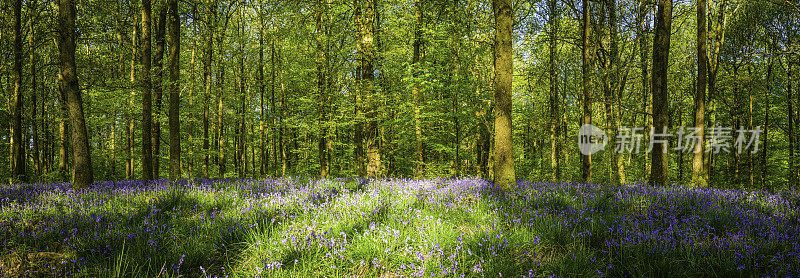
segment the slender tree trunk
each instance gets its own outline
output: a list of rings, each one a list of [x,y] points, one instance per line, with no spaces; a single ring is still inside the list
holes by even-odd
[[[550,124],[550,147],[551,173],[551,182],[558,182],[561,178],[560,160],[561,156],[560,140],[558,140],[560,133],[559,116],[560,116],[558,84],[558,77],[556,67],[558,53],[556,48],[559,25],[557,10],[557,0],[548,0],[549,10],[549,22],[550,28],[549,51],[549,68],[550,90],[549,94]]]
[[[142,69],[140,81],[140,85],[142,89],[143,96],[142,103],[142,180],[148,181],[153,179],[152,150],[152,138],[151,134],[152,130],[152,102],[151,81],[150,77],[151,71],[151,2],[150,0],[142,0],[142,8],[141,12],[142,16],[142,54],[140,58]]]
[[[329,99],[327,95],[327,62],[327,51],[328,30],[327,21],[328,5],[327,1],[317,0],[317,10],[315,15],[316,23],[315,27],[316,29],[316,60],[317,74],[318,112],[319,116],[318,121],[319,128],[318,141],[318,160],[320,165],[319,172],[320,177],[327,178],[330,171],[330,166],[327,159],[328,121],[328,105]]]
[[[609,116],[608,121],[609,130],[612,125],[619,131],[621,120],[619,109],[615,109],[613,103],[619,101],[619,97],[625,89],[626,77],[620,77],[620,61],[618,45],[617,18],[617,0],[608,0],[609,26],[611,51],[610,67],[611,76],[608,90],[610,93],[607,98],[607,112]],[[611,156],[611,181],[620,184],[625,183],[624,166],[619,154],[615,150],[613,142],[609,139],[609,146],[606,148],[613,151],[608,152]]]
[[[764,129],[762,140],[763,140],[763,147],[761,155],[761,189],[764,190],[770,189],[767,187],[768,161],[767,156],[768,152],[769,120],[771,105],[764,105],[765,116],[763,125]],[[770,104],[770,96],[772,93],[773,83],[773,67],[774,59],[771,55],[768,60],[767,71],[767,77],[766,79],[768,84],[767,88],[764,92],[764,104]],[[770,46],[769,50],[773,50]]]
[[[219,178],[224,178],[227,171],[226,166],[226,151],[225,146],[226,142],[225,133],[225,126],[224,115],[225,111],[224,106],[224,91],[225,81],[224,83],[225,68],[222,48],[223,42],[221,38],[218,42],[220,49],[220,64],[218,75],[217,75],[219,87],[217,98],[217,133],[216,131],[217,139],[217,150],[218,152],[217,159],[219,174],[218,172]]]
[[[130,180],[133,179],[134,173],[134,160],[133,156],[134,142],[134,113],[128,113],[126,116],[127,120],[126,135],[126,180]],[[132,53],[130,64],[130,78],[131,88],[129,104],[130,111],[134,106],[135,108],[134,101],[136,94],[135,88],[136,84],[135,75],[136,77],[136,65],[138,49],[137,40],[138,34],[137,36],[138,29],[134,23],[132,35],[131,39],[132,43],[131,47]],[[133,17],[131,21],[135,21]]]
[[[258,47],[259,54],[258,69],[257,73],[259,90],[259,102],[260,106],[259,129],[259,139],[260,148],[259,171],[260,177],[264,177],[269,167],[269,156],[266,143],[267,137],[265,131],[266,124],[264,98],[265,95],[264,74],[264,20],[262,8],[263,8],[262,3],[259,3],[259,49]]]
[[[276,72],[275,65],[276,61],[275,44],[275,36],[270,36],[270,59],[271,83],[270,112],[272,124],[272,136],[273,162],[275,170],[274,174],[277,175],[278,171],[277,163],[279,159],[280,149],[279,151],[278,145],[283,133],[280,128],[281,121],[279,120],[283,118],[276,117],[277,111],[275,92],[276,88]]]
[[[705,154],[703,141],[705,137],[705,113],[707,80],[706,80],[708,72],[707,49],[706,40],[707,42],[706,13],[706,0],[698,0],[697,7],[697,66],[698,70],[696,90],[694,97],[694,126],[696,130],[696,135],[700,138],[704,138],[694,145],[692,183],[696,187],[708,187],[708,178],[707,173],[704,168],[704,156]]]
[[[169,143],[170,167],[170,180],[176,180],[182,178],[181,169],[181,145],[180,122],[180,64],[180,20],[178,6],[178,0],[168,0],[169,18],[170,29],[169,34],[169,87],[169,129],[170,139]]]
[[[237,134],[238,140],[236,162],[237,160],[237,171],[240,178],[245,178],[247,170],[246,153],[246,133],[245,110],[247,106],[248,97],[245,96],[245,82],[244,45],[240,42],[239,57],[239,73],[237,76],[237,81],[239,89],[240,106],[238,124],[237,128],[238,132]],[[244,33],[244,23],[241,19],[239,23],[239,28],[237,28],[240,38]],[[240,20],[244,15],[240,13]]]
[[[667,82],[672,16],[672,0],[659,0],[656,21],[656,28],[653,49],[653,77],[652,82],[653,106],[653,124],[656,134],[664,133],[669,121],[668,93]],[[653,147],[651,154],[651,173],[650,182],[654,185],[665,185],[667,181],[667,163],[668,161],[667,146],[666,142]]]
[[[363,32],[362,28],[364,19],[362,12],[362,4],[360,0],[354,0],[355,11],[354,14],[355,21],[358,27],[358,36],[356,42],[356,47],[358,60],[356,70],[356,84],[357,88],[354,96],[355,110],[354,141],[354,155],[356,166],[356,172],[358,176],[364,177],[366,174],[366,166],[364,162],[364,115],[363,110],[364,77],[364,62],[363,45],[361,44],[363,36]]]
[[[512,82],[513,72],[512,39],[513,14],[510,0],[493,0],[493,6],[495,25],[494,51],[495,69],[494,84],[495,120],[494,173],[494,183],[508,192],[512,189],[516,182],[514,170],[514,165],[512,133],[513,129],[511,112],[512,104]]]
[[[160,121],[162,108],[163,88],[163,60],[165,49],[165,43],[166,23],[167,11],[166,0],[156,0],[157,14],[155,38],[155,52],[153,58],[154,71],[153,90],[155,99],[153,105],[155,118],[152,122],[152,133],[151,142],[153,159],[152,162],[152,173],[154,179],[160,179],[160,148],[161,126]]]
[[[39,124],[37,91],[36,87],[37,85],[36,54],[35,39],[36,31],[35,27],[38,15],[37,9],[38,9],[36,0],[32,0],[29,5],[30,15],[29,35],[28,39],[29,47],[29,65],[31,78],[30,82],[31,102],[31,129],[33,136],[32,149],[33,153],[32,155],[36,180],[41,177],[42,171],[40,153]]]
[[[196,57],[197,43],[199,34],[197,20],[192,20],[192,42],[190,64],[188,102],[188,107],[194,110],[195,104],[195,89],[197,81],[196,76]],[[188,177],[190,178],[194,178],[197,148],[195,142],[195,138],[198,138],[195,125],[198,121],[191,113],[188,117],[188,136],[189,134],[187,167]],[[197,17],[197,8],[192,8],[192,15]],[[180,28],[177,28],[178,36],[180,36]],[[178,37],[178,44],[180,40],[180,37]]]
[[[748,99],[749,103],[748,116],[748,124],[749,128],[753,128],[754,120],[753,122],[754,106],[753,84],[752,63],[752,57],[748,57]],[[754,156],[752,153],[748,153],[749,182],[749,188],[754,189],[755,176],[754,171]]]
[[[288,138],[286,123],[286,95],[285,86],[283,78],[283,55],[282,51],[283,47],[283,41],[281,41],[278,47],[279,54],[278,57],[278,61],[280,70],[278,79],[280,83],[280,112],[279,116],[280,128],[280,155],[282,164],[281,167],[281,176],[285,176],[289,167],[288,162],[288,156],[286,139]]]
[[[205,179],[210,177],[209,169],[210,159],[210,140],[209,136],[210,112],[210,99],[212,83],[212,76],[211,76],[213,57],[213,37],[215,28],[216,16],[216,2],[209,2],[208,5],[209,12],[206,13],[206,22],[207,26],[206,35],[206,51],[204,69],[205,90],[203,100],[203,151],[204,155],[203,162],[203,172]]]
[[[422,43],[423,5],[424,5],[423,0],[414,0],[415,14],[414,39],[413,45],[412,64],[412,75],[413,79],[412,96],[414,101],[415,149],[416,164],[415,171],[415,177],[420,177],[423,173],[424,165],[422,149],[421,106],[424,106],[422,93],[420,90],[420,80],[418,80],[421,68],[420,63],[421,54],[420,49]]]
[[[582,35],[582,88],[583,94],[582,125],[591,125],[592,121],[591,109],[592,101],[591,95],[589,91],[589,44],[589,28],[590,20],[588,0],[582,0],[582,7],[583,26]],[[591,154],[585,154],[581,153],[581,160],[582,164],[581,171],[581,180],[588,183],[591,179]]]
[[[786,60],[787,62],[787,114],[788,128],[787,135],[789,143],[788,173],[788,179],[790,187],[795,187],[797,183],[797,176],[795,170],[795,141],[794,124],[795,116],[794,105],[795,99],[792,91],[791,76],[792,78],[791,55],[790,53]]]
[[[719,66],[721,59],[721,53],[725,38],[726,24],[725,13],[727,4],[727,0],[721,0],[720,4],[716,7],[716,24],[713,29],[713,57],[709,59],[708,83],[707,99],[706,101],[710,116],[710,120],[709,125],[713,128],[716,124],[716,104],[713,100],[717,92],[717,86],[716,82],[718,74]],[[704,154],[704,169],[706,172],[706,178],[709,183],[714,175],[715,166],[714,163],[715,160],[713,152],[708,152]],[[712,1],[712,7],[714,6]]]
[[[77,77],[76,65],[74,60],[76,34],[75,25],[75,3],[71,0],[59,0],[58,5],[58,27],[59,25],[58,45],[61,77],[62,76],[60,87],[63,94],[66,98],[72,130],[71,134],[73,154],[73,186],[76,188],[84,188],[89,186],[93,181],[93,176],[90,150],[89,145],[82,104],[81,94]]]
[[[640,0],[638,14],[637,37],[639,41],[640,58],[641,94],[641,104],[642,110],[649,110],[648,100],[650,97],[649,84],[648,61],[649,51],[647,35],[649,31],[647,20],[650,9],[646,0]],[[645,156],[641,156],[642,160],[642,164],[646,164],[643,170],[648,171],[650,170],[649,162]],[[651,126],[648,121],[652,119],[650,116],[644,116],[642,122],[647,127]],[[645,128],[645,130],[649,130],[649,128]]]
[[[363,5],[363,16],[360,24],[361,28],[360,42],[359,44],[361,52],[361,64],[362,84],[361,88],[363,97],[362,101],[364,109],[364,142],[366,146],[366,176],[372,178],[377,177],[381,175],[381,167],[379,141],[379,134],[378,103],[375,86],[374,65],[375,55],[373,39],[374,37],[374,29],[375,5],[374,0],[364,0]]]
[[[22,52],[21,15],[22,0],[15,0],[13,4],[14,13],[13,24],[14,39],[13,40],[13,56],[14,64],[13,68],[14,82],[14,100],[13,98],[14,107],[12,129],[12,170],[14,179],[24,183],[28,181],[27,171],[25,150],[22,133],[23,129],[22,117],[24,110],[24,97],[22,89],[22,72],[23,54]]]

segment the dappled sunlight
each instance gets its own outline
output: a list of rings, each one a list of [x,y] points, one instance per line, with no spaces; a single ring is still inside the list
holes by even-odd
[[[43,183],[5,192],[0,217],[4,240],[0,249],[0,272],[7,276],[29,275],[90,276],[258,276],[265,277],[330,276],[393,277],[498,276],[513,277],[552,274],[563,276],[657,276],[671,273],[703,276],[756,274],[782,276],[798,272],[800,223],[794,216],[798,209],[798,194],[787,192],[777,193],[623,185],[518,182],[514,193],[504,192],[486,180],[472,178],[416,180],[402,179],[366,180],[324,180],[287,178],[260,180],[217,180],[142,183],[126,182],[99,184],[91,189],[75,191],[68,187],[59,189]],[[34,201],[23,201],[9,193],[35,197]],[[47,188],[49,193],[23,193]]]

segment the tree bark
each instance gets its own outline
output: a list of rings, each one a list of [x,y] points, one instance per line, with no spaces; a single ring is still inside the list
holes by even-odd
[[[656,134],[663,133],[669,121],[668,94],[667,81],[671,31],[672,15],[672,0],[659,0],[656,18],[656,26],[653,49],[653,76],[652,80],[653,110],[653,125]],[[650,181],[652,185],[665,185],[667,181],[667,165],[668,159],[666,142],[662,146],[655,146],[651,153],[651,170]]]
[[[150,77],[151,71],[151,1],[149,0],[142,0],[142,6],[141,11],[142,19],[141,23],[142,33],[142,41],[140,62],[142,67],[140,82],[143,96],[142,101],[142,180],[148,181],[153,179],[152,150],[152,138],[151,134],[152,130],[152,102],[151,81]]]
[[[513,128],[512,121],[512,86],[513,68],[512,45],[512,36],[513,14],[510,0],[494,0],[492,5],[495,20],[494,59],[495,72],[494,77],[495,126],[494,165],[494,183],[509,192],[516,183],[514,168],[513,146],[512,135]]]
[[[30,83],[31,105],[31,130],[33,135],[32,148],[32,155],[34,166],[35,179],[41,178],[42,170],[40,152],[41,144],[39,134],[39,121],[38,99],[36,87],[37,85],[36,54],[36,50],[35,39],[36,31],[35,27],[38,17],[37,7],[37,0],[32,0],[30,3],[29,8],[31,16],[29,28],[29,35],[28,40],[29,46],[29,66],[31,77]]]
[[[559,25],[557,10],[557,0],[548,0],[549,12],[550,37],[549,42],[549,76],[550,90],[548,99],[550,112],[550,145],[551,175],[551,182],[558,182],[561,178],[561,168],[560,164],[561,154],[561,143],[558,139],[560,135],[560,123],[559,116],[560,116],[558,84],[558,77],[556,69],[556,65],[558,57],[556,48]]]
[[[266,141],[267,140],[266,133],[266,124],[264,98],[265,94],[264,75],[264,27],[263,4],[259,2],[258,15],[259,13],[259,55],[257,75],[258,80],[260,112],[259,123],[259,139],[260,148],[259,171],[260,177],[264,177],[265,174],[269,167],[268,153]]]
[[[315,16],[316,48],[317,85],[318,121],[319,130],[318,137],[318,159],[320,167],[319,172],[320,177],[327,178],[330,171],[330,165],[328,160],[327,145],[329,124],[328,113],[329,101],[327,84],[328,74],[327,70],[328,68],[327,54],[328,26],[328,5],[327,1],[317,0],[317,10]]]
[[[160,179],[160,144],[161,130],[160,117],[162,109],[163,87],[163,60],[165,49],[165,43],[166,23],[167,11],[166,0],[156,0],[157,18],[155,26],[155,52],[153,57],[154,75],[153,85],[154,99],[153,105],[155,118],[152,121],[152,135],[151,139],[152,153],[153,158],[152,163],[152,173],[154,179]]]
[[[707,4],[706,0],[698,0],[697,7],[697,66],[698,70],[696,90],[694,97],[694,126],[698,137],[703,139],[694,146],[692,180],[692,184],[696,187],[708,187],[708,175],[704,168],[704,156],[705,154],[703,141],[705,137],[705,120],[707,77],[708,71],[707,67],[708,63],[707,59],[707,44],[706,46],[707,37],[706,8]]]
[[[210,99],[212,83],[212,76],[211,76],[213,57],[213,37],[215,28],[216,16],[216,2],[207,2],[209,11],[206,14],[205,19],[207,28],[206,33],[206,49],[204,69],[205,92],[203,98],[203,172],[205,179],[210,177],[209,169],[211,156],[210,151],[209,125],[210,123]]]
[[[424,168],[424,163],[422,149],[421,105],[424,105],[423,102],[422,92],[420,90],[420,81],[418,80],[421,67],[420,66],[421,51],[422,37],[423,11],[424,0],[414,0],[415,14],[415,18],[414,35],[412,61],[412,76],[413,78],[412,97],[414,101],[414,116],[415,138],[415,156],[416,160],[415,171],[414,170],[415,177],[420,177]]]
[[[21,0],[15,0],[13,4],[14,14],[12,27],[14,32],[13,47],[13,56],[14,64],[13,68],[14,82],[14,95],[13,102],[14,109],[12,127],[12,174],[15,180],[22,182],[28,182],[25,149],[23,139],[23,130],[22,115],[24,111],[24,97],[22,89],[22,64],[23,62],[21,24]]]
[[[797,182],[797,178],[795,166],[795,136],[794,127],[795,115],[794,104],[795,100],[792,88],[791,77],[792,79],[791,54],[789,54],[786,59],[787,65],[787,116],[788,126],[787,135],[789,143],[788,173],[788,179],[789,183],[793,188]]]
[[[126,135],[126,180],[129,180],[133,179],[134,173],[134,160],[133,156],[134,142],[134,113],[127,113],[126,118],[127,118]],[[135,107],[134,102],[136,92],[134,88],[136,85],[136,65],[138,49],[137,38],[138,29],[134,23],[131,39],[131,50],[132,54],[130,64],[130,79],[131,89],[129,103],[130,110]],[[132,21],[135,21],[133,14],[132,17]]]
[[[176,180],[182,178],[181,167],[181,145],[180,122],[180,88],[179,84],[180,78],[180,20],[178,6],[178,0],[168,0],[170,29],[169,36],[169,81],[169,122],[170,146],[169,150],[170,158],[170,180]]]
[[[582,20],[583,18],[582,31],[582,93],[583,97],[582,106],[582,125],[590,125],[592,121],[591,109],[592,101],[591,95],[589,91],[589,44],[589,28],[590,20],[588,0],[582,0]],[[591,179],[591,154],[581,154],[581,180],[588,183]]]
[[[364,0],[363,4],[364,12],[360,26],[361,26],[360,47],[362,55],[361,60],[362,90],[364,109],[364,142],[366,146],[366,176],[370,178],[381,176],[381,166],[379,142],[379,136],[378,101],[376,93],[374,69],[375,53],[373,40],[374,36],[375,0]]]
[[[76,35],[75,26],[75,3],[71,0],[59,0],[58,5],[58,23],[59,29],[58,40],[58,44],[61,78],[60,90],[66,98],[72,131],[71,137],[73,153],[73,186],[76,188],[87,188],[93,181],[93,176],[90,150],[89,145],[82,104],[81,94],[77,77],[76,67],[74,55],[75,51],[75,39]]]

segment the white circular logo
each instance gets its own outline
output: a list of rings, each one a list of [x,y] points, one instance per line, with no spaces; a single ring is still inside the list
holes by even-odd
[[[590,155],[605,149],[608,139],[605,133],[599,128],[590,124],[583,124],[579,130],[578,136],[578,140],[580,152],[584,155]]]

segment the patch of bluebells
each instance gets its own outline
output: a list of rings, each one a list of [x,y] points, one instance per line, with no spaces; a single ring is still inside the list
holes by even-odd
[[[210,180],[97,182],[89,189],[73,190],[69,184],[14,184],[0,190],[0,274],[14,276],[13,255],[56,253],[63,255],[44,259],[49,269],[25,269],[26,273],[68,276],[110,272],[114,265],[107,258],[125,257],[136,262],[169,265],[175,274],[209,277],[227,275],[225,264],[237,267],[231,271],[265,277],[318,263],[329,263],[327,268],[312,267],[321,276],[344,272],[413,277],[441,276],[528,277],[556,273],[560,276],[590,275],[609,276],[652,276],[657,273],[637,273],[642,265],[673,272],[707,276],[715,273],[781,277],[800,274],[800,194],[793,191],[779,192],[653,187],[644,184],[622,185],[518,182],[512,194],[503,191],[490,182],[476,178],[413,180],[315,179],[282,178],[258,180]],[[583,269],[583,272],[570,272],[557,265]],[[686,262],[681,269],[674,269],[674,262]],[[244,259],[232,262],[223,260],[232,257]],[[267,228],[268,234],[253,232]]]

